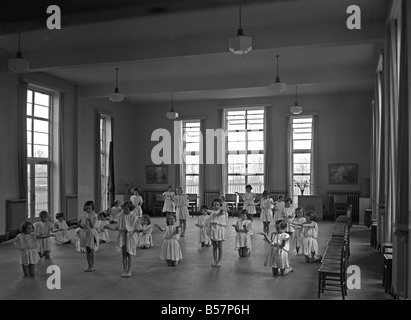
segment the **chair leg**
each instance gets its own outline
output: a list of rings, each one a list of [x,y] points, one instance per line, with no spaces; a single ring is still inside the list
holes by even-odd
[[[318,274],[318,298],[320,298],[321,288],[321,278],[322,276],[320,271]]]
[[[343,280],[343,278],[341,274],[340,280],[341,290],[342,296],[342,300],[345,300],[345,288],[344,290],[345,286]]]

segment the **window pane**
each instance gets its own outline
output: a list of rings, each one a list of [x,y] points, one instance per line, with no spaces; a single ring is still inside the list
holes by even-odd
[[[34,97],[34,103],[37,104],[41,105],[46,106],[48,107],[50,103],[50,95],[44,94],[39,92],[35,92]]]
[[[34,153],[33,157],[42,158],[48,158],[49,156],[49,150],[48,146],[38,145],[34,145]]]
[[[301,141],[293,141],[293,149],[296,150],[304,150],[311,149],[311,140],[303,140]]]
[[[40,211],[44,210],[48,210],[48,169],[47,165],[41,165],[35,164],[35,177],[34,181],[35,187],[35,216],[38,217]]]
[[[246,168],[245,163],[245,156],[247,155],[230,155],[229,153],[228,158],[228,173],[244,173],[246,172],[245,169]]]
[[[264,176],[260,175],[262,176],[248,176],[247,183],[252,185],[253,189],[252,191],[256,193],[262,193],[264,190]]]
[[[228,175],[228,193],[232,193],[239,192],[243,193],[246,184],[245,181],[245,176],[232,176]]]
[[[29,131],[27,133],[27,143],[30,144],[32,143],[32,133],[33,132]]]
[[[247,134],[243,131],[244,132],[228,132],[228,141],[229,143],[235,141],[245,141],[246,135]]]
[[[311,159],[311,154],[309,153],[294,153],[293,156],[294,163],[310,163]]]
[[[264,150],[264,142],[262,141],[250,141],[248,145],[248,150]]]
[[[32,104],[31,103],[27,103],[27,116],[32,116]]]
[[[27,119],[27,131],[31,131],[32,129],[32,120],[31,119]]]
[[[47,134],[34,132],[34,144],[47,145],[49,144],[49,135]]]
[[[312,136],[312,134],[310,133],[293,133],[293,139],[301,139],[299,140],[303,139],[310,140]]]
[[[293,173],[304,174],[302,173],[309,174],[310,172],[310,164],[298,164],[294,163],[293,170],[294,170]]]
[[[229,142],[228,145],[228,151],[241,151],[246,149],[246,145],[245,142]]]
[[[38,120],[34,120],[34,131],[38,132],[42,132],[47,133],[49,132],[49,123],[48,121]]]
[[[35,105],[34,108],[34,116],[37,117],[48,119],[49,119],[49,109],[48,107],[38,106],[40,105]]]
[[[258,155],[253,154],[249,154],[248,156],[247,154],[248,162],[248,173],[263,173],[264,171],[264,155],[262,154],[256,154]]]
[[[33,92],[30,90],[28,90],[27,93],[27,102],[33,103],[32,102],[32,98]]]
[[[27,157],[32,157],[32,146],[33,145],[29,144],[27,146]]]
[[[186,143],[186,150],[184,151],[191,152],[199,152],[200,145],[198,144],[200,143]]]
[[[248,132],[248,141],[263,141],[264,139],[264,135],[263,131],[254,131],[256,132],[251,131],[253,132]]]

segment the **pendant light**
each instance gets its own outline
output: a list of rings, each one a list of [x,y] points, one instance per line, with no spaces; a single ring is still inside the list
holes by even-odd
[[[252,49],[252,38],[247,36],[244,36],[244,32],[241,26],[241,1],[239,4],[239,28],[237,32],[237,36],[229,39],[229,51],[235,54],[245,54],[251,51]]]
[[[8,66],[11,71],[15,73],[24,73],[29,71],[29,61],[25,59],[22,58],[22,54],[20,50],[20,41],[21,35],[19,31],[18,38],[18,51],[16,55],[16,58],[10,58],[8,62]]]
[[[116,86],[114,92],[110,94],[110,101],[115,102],[120,102],[124,100],[124,94],[119,92],[118,85],[118,68],[116,68]]]
[[[297,96],[297,85],[295,89],[296,91],[295,95],[296,99],[295,103],[294,105],[290,107],[290,112],[295,115],[301,114],[302,112],[302,105],[301,107],[298,103]]]
[[[275,81],[272,85],[274,90],[276,93],[280,93],[285,92],[287,88],[287,84],[282,82],[281,81],[279,75],[279,55],[276,55],[277,61],[277,76]]]
[[[172,95],[172,100],[171,111],[166,113],[166,117],[171,120],[173,120],[177,119],[179,115],[178,114],[178,113],[174,111],[173,104],[173,93]]]

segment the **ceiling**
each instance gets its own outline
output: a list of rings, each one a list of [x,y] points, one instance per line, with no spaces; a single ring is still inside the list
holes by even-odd
[[[184,0],[174,1],[156,0],[134,1],[128,0],[54,1],[53,4],[59,5],[62,13],[62,30],[47,30],[46,25],[48,0],[24,1],[6,0],[4,5],[10,10],[2,10],[0,14],[0,74],[7,72],[7,60],[17,52],[17,32],[22,32],[21,49],[24,57],[30,61],[31,72],[42,72],[79,84],[81,96],[97,98],[107,97],[114,90],[115,68],[119,66],[119,88],[126,96],[126,101],[137,104],[169,102],[172,91],[176,101],[195,100],[271,97],[275,95],[270,85],[276,78],[276,55],[280,54],[280,79],[289,84],[286,95],[294,95],[294,85],[299,85],[299,94],[327,94],[353,92],[372,92],[376,66],[383,43],[385,24],[391,1],[383,0],[356,0],[355,4],[361,8],[361,30],[349,30],[346,26],[347,8],[353,2],[344,0],[312,0],[242,1],[242,24],[245,34],[253,37],[253,51],[244,55],[234,55],[228,51],[228,39],[236,35],[239,24],[238,0]]]

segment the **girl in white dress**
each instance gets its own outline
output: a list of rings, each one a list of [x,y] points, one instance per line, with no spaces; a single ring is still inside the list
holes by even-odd
[[[267,234],[263,233],[258,233],[264,236],[264,240],[270,244],[270,248],[265,259],[264,266],[268,266],[272,268],[273,276],[277,276],[279,269],[282,276],[286,276],[288,274],[293,271],[289,264],[288,256],[289,248],[290,235],[285,232],[287,225],[286,221],[282,221],[276,224],[276,232],[271,233],[271,238],[268,238]]]
[[[308,263],[312,263],[316,262],[321,261],[322,257],[318,253],[319,248],[318,247],[317,236],[318,238],[318,226],[316,222],[314,222],[316,216],[313,211],[308,211],[305,215],[306,222],[300,225],[303,227],[302,234],[303,232],[302,251],[305,256],[305,261]]]
[[[227,239],[226,230],[228,216],[227,212],[221,209],[221,199],[213,199],[213,210],[206,210],[210,214],[208,222],[209,222],[208,233],[212,242],[213,248],[213,253],[214,263],[210,266],[215,267],[220,267],[223,253],[222,243]]]
[[[160,260],[166,260],[168,266],[177,266],[178,262],[182,259],[182,252],[178,241],[180,238],[180,226],[175,226],[176,219],[174,214],[169,214],[166,219],[167,225],[165,229],[162,229],[158,224],[154,224],[160,231],[164,232],[164,237],[163,235],[164,240],[161,251]]]
[[[295,217],[295,210],[293,206],[292,205],[292,200],[291,198],[287,198],[285,202],[285,206],[283,210],[283,220],[287,222],[287,226],[286,231],[291,237],[294,231],[294,226],[289,222],[292,222]]]
[[[97,230],[100,244],[101,243],[110,242],[110,237],[108,231],[105,227],[110,224],[110,222],[106,220],[106,215],[104,212],[100,212],[98,215],[98,219],[95,224],[95,229]]]
[[[186,229],[186,221],[189,216],[188,206],[189,202],[189,198],[188,195],[184,194],[183,195],[183,191],[181,187],[177,187],[176,189],[177,195],[176,194],[174,198],[174,202],[176,209],[176,218],[181,228],[181,237],[184,237]]]
[[[117,218],[121,211],[121,205],[119,200],[115,200],[113,206],[110,210],[110,221],[116,223],[117,223]]]
[[[34,228],[34,233],[35,233],[41,236],[46,235],[48,235],[54,232],[54,224],[49,221],[49,215],[47,211],[41,211],[39,214],[41,221],[36,222],[33,224]],[[51,238],[50,240],[49,237],[38,241],[38,253],[41,259],[44,255],[46,259],[50,259],[51,245]]]
[[[136,251],[138,235],[137,234],[139,226],[139,220],[137,216],[131,213],[135,208],[134,204],[128,200],[122,204],[122,211],[118,217],[118,222],[117,226],[106,225],[105,228],[115,231],[119,231],[118,234],[116,246],[118,251],[122,253],[123,272],[121,276],[123,278],[131,278],[132,256],[136,255]]]
[[[274,206],[274,202],[273,202],[272,198],[269,197],[269,190],[264,190],[263,195],[263,199],[262,199],[255,205],[260,205],[261,210],[260,214],[260,218],[263,223],[263,232],[267,234],[269,234],[269,228],[270,224],[273,219],[273,214],[272,210]]]
[[[274,210],[273,221],[275,222],[278,220],[282,220],[283,218],[283,211],[285,207],[284,198],[284,196],[282,195],[278,195],[277,199],[278,200],[274,202]]]
[[[69,230],[77,227],[75,226],[68,227],[68,226],[65,220],[64,213],[62,212],[58,212],[57,214],[56,212],[56,217],[57,221],[54,223],[54,227],[58,230],[55,233],[55,242],[58,244],[67,244],[71,243],[71,240],[68,231]]]
[[[147,214],[143,214],[142,218],[140,220],[140,225],[138,230],[138,234],[137,247],[145,249],[147,249],[153,246],[152,233],[152,226],[150,216]]]
[[[294,232],[291,238],[290,247],[292,250],[296,250],[297,255],[302,255],[303,253],[299,250],[302,245],[303,235],[303,229],[302,224],[306,223],[306,219],[304,218],[303,209],[302,207],[297,207],[295,211],[296,215],[296,216],[291,223],[294,227]]]
[[[137,188],[132,189],[133,194],[130,198],[130,200],[134,206],[135,208],[132,213],[132,214],[136,215],[139,219],[141,217],[143,212],[141,207],[144,201],[143,202],[143,198],[138,194],[140,193],[139,188],[135,187]]]
[[[93,201],[90,200],[85,202],[83,209],[85,212],[81,217],[79,221],[79,225],[80,229],[79,233],[80,243],[80,247],[85,247],[88,266],[84,271],[87,272],[91,272],[95,271],[94,265],[95,259],[95,251],[97,251],[99,246],[99,242],[98,233],[94,226],[98,219],[97,214],[93,211],[95,210],[95,206]]]
[[[243,209],[247,210],[248,213],[253,216],[256,214],[255,204],[254,202],[256,197],[255,193],[251,193],[252,187],[250,184],[246,185],[246,192],[243,194],[241,194],[237,192],[235,193],[237,194],[242,198],[244,202]]]
[[[239,215],[239,219],[236,224],[232,225],[235,229],[236,233],[235,246],[235,250],[238,250],[239,256],[244,257],[248,256],[251,252],[252,247],[251,245],[252,225],[252,221],[247,219],[248,215],[247,210],[243,209]]]
[[[47,239],[56,235],[52,233],[45,235],[39,235],[34,232],[34,226],[30,221],[26,221],[22,223],[20,229],[21,233],[18,234],[15,238],[1,243],[0,246],[10,243],[14,243],[14,246],[19,250],[21,254],[20,259],[20,263],[22,266],[23,273],[25,277],[35,277],[35,265],[39,262],[40,258],[37,251],[38,244],[38,240]]]
[[[211,240],[208,235],[207,232],[208,223],[209,217],[207,213],[208,207],[207,205],[203,205],[200,210],[202,214],[198,218],[197,223],[195,224],[199,229],[199,244],[200,242],[202,247],[209,247],[211,244]]]
[[[167,191],[162,194],[164,197],[164,205],[162,211],[162,212],[166,214],[166,216],[171,213],[173,213],[175,212],[174,199],[175,194],[173,191],[173,187],[174,186],[170,185],[167,190]]]

